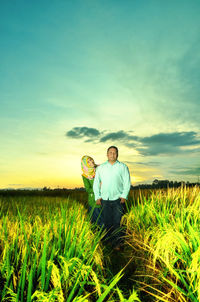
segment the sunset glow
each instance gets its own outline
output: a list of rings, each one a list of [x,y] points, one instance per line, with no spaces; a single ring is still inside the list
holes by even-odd
[[[83,155],[90,155],[99,165],[107,160],[106,151],[109,146],[116,145],[119,149],[119,160],[127,164],[130,170],[132,184],[151,183],[155,178],[173,180],[197,181],[200,171],[200,140],[199,111],[200,45],[199,35],[200,27],[200,2],[196,0],[188,1],[56,1],[20,1],[15,2],[11,1],[1,1],[0,8],[1,42],[0,107],[1,144],[0,157],[0,188],[41,188],[45,186],[53,188],[59,187],[73,188],[82,186],[80,161]]]

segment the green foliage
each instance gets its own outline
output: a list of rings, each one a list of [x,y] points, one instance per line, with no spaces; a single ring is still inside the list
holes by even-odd
[[[182,187],[178,189],[169,189],[164,191],[160,190],[149,195],[147,200],[144,202],[144,198],[139,201],[136,207],[132,207],[129,211],[123,218],[123,222],[127,227],[127,243],[135,249],[142,260],[140,266],[141,272],[137,275],[142,277],[137,279],[145,290],[158,299],[155,301],[185,301],[196,302],[200,300],[200,232],[199,228],[200,222],[200,191],[199,187],[190,188]],[[155,279],[157,284],[155,286]],[[141,281],[142,279],[147,281]]]
[[[103,257],[103,253],[100,242],[103,235],[101,231],[91,224],[84,206],[77,202],[64,198],[26,198],[13,200],[7,199],[0,200],[0,235],[0,282],[1,286],[0,293],[0,301],[90,301],[88,297],[92,296],[97,301],[106,288],[107,295],[115,291],[114,287],[118,280],[117,276],[111,285],[107,286],[107,281],[104,276]]]
[[[101,239],[104,234],[96,226],[91,224],[84,205],[74,200],[68,198],[46,197],[24,197],[4,198],[0,199],[0,301],[66,301],[70,302],[101,301],[118,301],[119,297],[116,286],[121,277],[121,272],[113,277],[111,281],[107,280],[105,276],[105,269],[103,263],[103,252],[101,244]],[[136,299],[130,301],[140,301]]]

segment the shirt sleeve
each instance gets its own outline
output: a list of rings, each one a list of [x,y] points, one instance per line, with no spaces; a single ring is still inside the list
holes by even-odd
[[[123,170],[123,191],[121,195],[122,198],[126,199],[128,198],[129,190],[130,192],[131,183],[129,170],[127,166],[125,164]]]
[[[87,178],[82,175],[83,182],[86,190],[86,192],[91,193],[93,193],[93,186],[92,188],[91,184]]]
[[[95,196],[95,200],[97,200],[101,198],[101,194],[100,187],[101,180],[99,172],[99,170],[97,167],[96,172],[93,185],[93,189]]]

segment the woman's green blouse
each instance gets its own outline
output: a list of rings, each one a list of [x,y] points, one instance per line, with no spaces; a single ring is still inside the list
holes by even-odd
[[[82,174],[83,181],[86,191],[88,194],[88,203],[92,208],[95,204],[95,207],[100,208],[98,207],[102,207],[100,205],[96,205],[94,192],[93,191],[93,187],[94,177],[93,179],[89,179],[85,177]]]

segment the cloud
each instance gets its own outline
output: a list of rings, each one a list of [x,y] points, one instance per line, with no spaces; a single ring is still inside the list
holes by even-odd
[[[66,131],[66,136],[68,137],[75,138],[92,137],[97,138],[95,137],[100,135],[100,133],[97,129],[93,128],[83,127],[74,127],[73,129],[67,132]],[[87,141],[90,142],[90,141],[91,140]]]
[[[129,148],[136,148],[137,144],[135,143],[129,143],[125,142],[124,145]]]
[[[192,146],[200,144],[200,140],[198,137],[196,132],[190,131],[192,132],[180,132],[166,133],[162,133],[146,137],[141,138],[140,141],[142,143],[142,147],[137,148],[138,151],[143,155],[156,155],[177,153],[188,152],[187,150],[182,150],[181,147],[190,146]],[[192,149],[188,151],[192,152]]]
[[[126,138],[127,134],[122,130],[123,131],[113,132],[108,134],[104,136],[100,139],[100,142],[105,142],[109,140],[120,140]]]
[[[200,149],[196,148],[200,143],[200,138],[197,133],[193,131],[183,132],[161,133],[146,137],[141,137],[133,135],[129,135],[130,131],[126,132],[122,130],[115,132],[111,132],[105,133],[106,131],[100,131],[94,128],[82,127],[75,127],[66,133],[66,136],[78,139],[83,138],[88,138],[84,141],[92,143],[97,142],[101,143],[103,142],[112,141],[120,143],[125,146],[129,148],[133,148],[138,151],[140,155],[147,156],[166,155],[191,152],[196,152]],[[190,147],[190,150],[186,149]],[[193,150],[192,147],[196,147]]]
[[[134,163],[138,165],[151,166],[160,166],[161,163],[159,162],[155,162],[151,161],[149,162],[136,162]]]
[[[200,176],[200,167],[194,167],[196,168],[187,169],[179,171],[170,171],[174,174],[183,175],[193,175]]]
[[[142,142],[145,144],[152,144],[150,143],[158,144],[162,144],[174,146],[182,146],[199,144],[200,142],[200,140],[196,140],[196,133],[194,132],[175,132],[173,133],[162,133],[150,136],[151,137],[145,137],[141,139],[141,143]]]
[[[135,165],[150,166],[159,166],[162,164],[159,162],[150,161],[148,162],[142,162],[128,161],[124,161],[124,163],[126,163],[130,165],[134,165],[135,167]]]
[[[121,130],[117,132],[112,132],[105,135],[100,139],[100,142],[105,142],[109,140],[118,140],[125,141],[130,140],[128,141],[133,140],[137,140],[138,138],[139,137],[130,135],[122,130]]]

